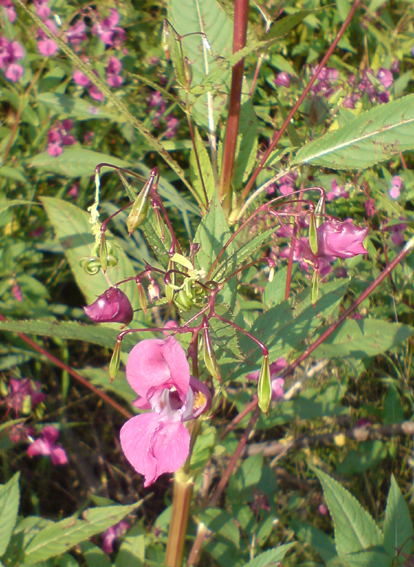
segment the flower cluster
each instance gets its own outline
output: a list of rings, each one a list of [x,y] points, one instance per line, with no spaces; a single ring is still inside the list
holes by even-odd
[[[161,120],[165,121],[167,128],[164,134],[166,138],[170,139],[174,137],[178,129],[179,125],[179,120],[171,114],[165,117],[163,116],[166,110],[167,106],[166,102],[163,97],[160,91],[155,91],[149,96],[148,102],[149,110],[155,109],[153,120],[153,125],[159,128]]]
[[[122,85],[123,79],[120,74],[122,67],[122,62],[114,56],[111,56],[105,69],[106,75],[106,82],[112,87],[116,88]],[[76,70],[73,75],[73,79],[76,84],[87,89],[90,96],[95,100],[102,101],[104,97],[103,93],[97,88],[85,74],[78,70]],[[99,77],[98,72],[94,69],[94,74]]]
[[[391,182],[391,186],[388,192],[389,195],[391,199],[396,200],[400,197],[400,193],[403,183],[403,179],[399,176],[393,176]]]
[[[337,179],[332,179],[331,184],[331,191],[330,191],[326,194],[326,198],[328,202],[329,201],[335,200],[342,197],[347,198],[349,198],[349,192],[345,190],[344,186],[339,186],[336,180]]]
[[[6,37],[0,36],[0,69],[4,70],[5,77],[13,82],[17,82],[22,76],[24,72],[24,68],[16,62],[20,60],[24,57],[24,52],[22,46],[16,41],[10,42]]]
[[[10,23],[12,23],[16,20],[17,16],[12,0],[0,0],[0,6],[2,6],[3,7],[6,14]]]
[[[73,122],[69,119],[65,119],[62,123],[58,123],[48,131],[48,140],[47,151],[52,157],[56,157],[62,154],[63,150],[63,146],[74,145],[76,142],[75,138],[69,133],[73,126]]]
[[[123,452],[135,470],[145,477],[145,488],[153,483],[161,474],[176,471],[182,466],[189,454],[190,444],[190,435],[183,423],[198,417],[211,406],[211,394],[205,385],[191,376],[188,362],[184,350],[175,338],[170,337],[165,340],[157,339],[143,340],[134,347],[129,356],[126,369],[127,380],[140,397],[133,404],[142,409],[152,410],[134,417],[125,423],[120,432],[120,439]]]
[[[126,36],[125,31],[120,27],[118,25],[120,18],[118,11],[112,8],[110,11],[110,16],[101,21],[98,15],[96,21],[91,30],[93,34],[97,36],[108,46],[114,46],[122,44]]]
[[[12,409],[17,413],[22,413],[20,412],[29,413],[25,411],[26,407],[29,411],[37,405],[44,401],[46,395],[41,392],[41,385],[40,383],[29,378],[19,379],[15,379],[11,378],[8,387],[8,394],[5,398],[4,402],[8,407]]]
[[[394,81],[392,72],[384,68],[380,68],[377,73],[376,78],[379,82],[381,86],[375,85],[371,78],[375,76],[371,69],[367,69],[362,72],[361,78],[357,85],[355,75],[351,74],[348,79],[349,84],[353,86],[357,91],[346,97],[343,103],[344,107],[353,109],[355,107],[355,103],[365,94],[367,95],[371,103],[378,101],[380,103],[387,103],[389,100],[389,91]]]

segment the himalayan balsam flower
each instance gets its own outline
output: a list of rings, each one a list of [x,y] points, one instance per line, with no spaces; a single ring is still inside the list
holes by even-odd
[[[97,22],[93,25],[91,30],[93,34],[99,36],[102,41],[109,46],[113,46],[115,42],[118,44],[122,43],[125,39],[126,35],[124,30],[116,25],[119,23],[120,17],[118,11],[115,9],[110,9],[110,16],[106,18],[102,21],[98,18]]]
[[[134,347],[129,356],[126,369],[127,380],[140,397],[133,404],[142,409],[153,409],[148,413],[143,413],[134,417],[125,423],[120,432],[121,447],[126,457],[136,471],[145,477],[144,487],[151,485],[161,474],[176,471],[182,466],[189,454],[190,435],[183,422],[198,417],[209,408],[211,401],[211,394],[205,385],[191,376],[188,362],[184,350],[175,338],[170,337],[165,340],[157,339],[143,340]]]
[[[94,85],[92,83],[88,77],[80,71],[76,70],[73,76],[73,81],[80,86],[87,88],[88,86],[88,93],[92,98],[101,102],[104,98],[103,93]],[[94,70],[93,71],[94,74],[99,77],[98,71]]]
[[[106,78],[107,82],[111,87],[116,88],[120,86],[123,82],[122,78],[119,74],[122,69],[122,63],[116,57],[112,56],[109,60],[108,65],[106,68]]]
[[[318,252],[318,257],[323,256],[332,256],[338,258],[350,258],[360,254],[366,254],[367,250],[363,247],[363,242],[368,232],[368,228],[363,228],[353,225],[352,219],[344,221],[332,220],[326,221],[319,226],[317,230]]]
[[[387,228],[387,229],[390,233],[392,242],[397,246],[399,246],[403,245],[405,240],[403,232],[407,227],[407,225],[403,223],[399,223],[399,224],[392,225]],[[400,217],[400,220],[404,220],[403,217]]]
[[[58,429],[51,425],[46,425],[41,432],[41,437],[35,440],[27,449],[27,454],[32,457],[40,455],[43,456],[50,456],[52,461],[53,465],[63,465],[68,463],[68,458],[65,449],[60,445],[56,445],[55,443],[59,435]]]
[[[113,552],[113,545],[116,539],[121,536],[131,527],[128,521],[123,520],[113,526],[112,526],[102,533],[102,538],[103,542],[102,547],[103,551],[108,554]]]
[[[40,54],[46,57],[52,56],[56,54],[58,50],[58,44],[54,41],[52,39],[48,38],[46,34],[42,29],[38,29],[37,34],[37,39],[39,40],[37,46]],[[48,19],[44,23],[53,34],[57,35],[57,28],[52,20]]]
[[[46,395],[41,392],[41,385],[38,381],[30,380],[29,378],[19,379],[15,379],[11,378],[9,384],[9,389],[11,390],[9,394],[5,399],[7,406],[13,409],[17,412],[21,412],[26,398],[30,395],[31,408],[44,401]]]
[[[284,392],[283,388],[284,384],[284,379],[279,376],[280,372],[287,366],[287,361],[282,357],[277,359],[274,363],[270,364],[270,372],[272,387],[272,400],[278,401],[284,397]],[[259,381],[260,370],[253,372],[246,375],[246,379],[250,380]]]
[[[16,62],[24,57],[24,52],[22,46],[16,41],[10,42],[6,37],[0,36],[0,69],[4,69],[6,78],[13,82],[17,82],[23,74],[24,68]]]
[[[168,140],[169,139],[174,137],[178,129],[179,124],[179,120],[178,119],[171,115],[167,117],[166,121],[167,129],[165,132],[165,136]]]
[[[399,176],[393,176],[392,180],[391,181],[391,186],[388,192],[389,195],[391,199],[395,200],[399,198],[400,196],[400,192],[403,182],[402,178]]]
[[[16,20],[17,16],[12,2],[11,0],[0,0],[0,4],[4,9],[8,19],[10,23],[12,23]]]
[[[331,191],[327,193],[326,198],[329,201],[331,201],[342,197],[347,198],[349,197],[349,192],[345,190],[343,186],[339,186],[336,180],[337,179],[332,179],[331,184]]]
[[[85,314],[93,321],[102,323],[115,322],[122,323],[126,325],[132,321],[133,317],[133,308],[126,294],[116,287],[112,287],[107,290],[91,305],[84,307]]]
[[[328,510],[326,505],[324,504],[320,504],[318,507],[318,512],[323,516],[327,516],[328,514]]]
[[[75,138],[69,133],[73,127],[73,123],[71,119],[63,120],[62,124],[56,124],[53,128],[49,130],[48,135],[48,141],[47,152],[53,157],[57,157],[64,151],[62,146],[75,144],[76,142]]]
[[[83,20],[79,20],[73,25],[69,27],[65,34],[67,39],[73,46],[75,51],[79,51],[79,46],[81,42],[87,39],[85,22]]]
[[[50,7],[48,6],[49,0],[34,0],[34,4],[37,15],[43,20],[45,20],[50,15],[51,11]]]
[[[274,81],[274,83],[278,86],[282,86],[286,88],[290,88],[290,78],[288,73],[286,72],[280,72],[276,77]]]

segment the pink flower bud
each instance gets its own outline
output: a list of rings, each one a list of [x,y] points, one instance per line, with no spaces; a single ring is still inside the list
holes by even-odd
[[[326,221],[317,229],[318,249],[318,256],[333,256],[339,258],[349,258],[361,254],[366,254],[367,252],[363,245],[363,241],[368,233],[368,228],[363,228],[353,225],[352,220],[342,221],[335,220]]]
[[[112,322],[116,322],[125,324],[129,324],[133,318],[133,308],[128,298],[124,292],[115,287],[112,287],[107,290],[91,305],[84,307],[84,310],[86,314],[92,321],[105,323]]]
[[[282,86],[286,88],[290,88],[290,78],[288,73],[284,72],[280,72],[276,77],[274,81],[274,83],[278,86]]]

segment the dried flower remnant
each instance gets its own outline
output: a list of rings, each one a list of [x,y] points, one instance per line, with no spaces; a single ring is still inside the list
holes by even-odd
[[[376,210],[375,207],[375,201],[371,198],[367,198],[364,204],[364,207],[368,217],[370,217],[374,216]]]
[[[56,441],[59,435],[58,431],[53,425],[48,425],[43,428],[40,437],[33,442],[27,449],[27,454],[32,457],[35,456],[47,456],[51,458],[53,465],[63,465],[68,463],[68,458],[65,450],[61,445],[57,445]]]
[[[132,350],[128,359],[126,373],[128,382],[140,397],[133,403],[137,408],[153,410],[134,417],[125,423],[120,432],[121,447],[126,457],[137,472],[145,476],[145,487],[151,485],[161,474],[176,471],[183,465],[189,453],[190,435],[183,422],[197,418],[211,406],[211,394],[205,385],[191,376],[188,362],[184,350],[175,338],[170,337],[165,340],[157,339],[148,339],[140,342]]]
[[[30,398],[30,408],[33,408],[40,403],[44,401],[46,395],[41,392],[41,384],[37,381],[32,380],[28,378],[20,379],[15,379],[11,378],[9,382],[9,394],[6,396],[4,401],[8,407],[19,413],[23,411],[27,398]]]
[[[109,554],[113,552],[113,546],[116,539],[124,535],[131,526],[129,522],[123,520],[118,523],[104,531],[102,535],[102,548],[105,553]]]
[[[116,287],[111,287],[100,296],[97,299],[93,304],[84,307],[84,310],[87,316],[94,322],[105,323],[113,322],[122,323],[125,325],[129,324],[133,318],[133,308],[126,294]]]
[[[4,69],[6,78],[13,82],[17,82],[22,76],[24,72],[24,68],[16,62],[20,60],[24,57],[24,52],[22,46],[16,41],[10,42],[6,37],[0,36],[0,69]]]

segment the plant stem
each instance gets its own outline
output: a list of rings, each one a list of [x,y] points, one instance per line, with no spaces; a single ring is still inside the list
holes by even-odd
[[[169,530],[165,561],[166,567],[181,567],[183,558],[189,516],[193,490],[193,484],[190,478],[181,470],[175,473],[174,478],[173,507]]]
[[[233,174],[236,147],[240,113],[241,96],[244,66],[244,58],[233,67],[232,72],[231,89],[230,93],[228,117],[227,122],[219,189],[219,196],[222,202],[224,212],[228,216],[231,210],[231,182]],[[247,31],[249,0],[235,0],[233,43],[233,54],[245,47]]]
[[[264,156],[243,191],[241,199],[242,203],[245,200],[257,177],[263,168],[269,156],[272,152],[281,138],[288,126],[291,120],[314,84],[318,77],[322,69],[335,49],[350,23],[361,1],[362,0],[355,0],[355,1],[348,15],[338,33],[336,37],[318,66],[313,76],[287,117],[280,130],[277,132]]]

